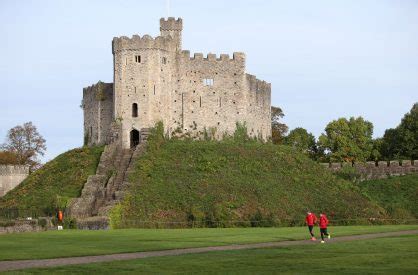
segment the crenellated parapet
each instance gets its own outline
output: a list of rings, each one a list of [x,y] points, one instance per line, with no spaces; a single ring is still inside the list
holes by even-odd
[[[271,84],[265,81],[260,80],[256,78],[256,76],[250,74],[246,74],[246,77],[248,86],[252,92],[265,93],[270,93],[271,91]]]
[[[160,20],[160,31],[169,30],[181,31],[183,27],[183,22],[181,18],[176,19],[173,17],[168,17],[168,19],[162,18]]]
[[[385,178],[389,176],[396,176],[410,174],[414,173],[418,173],[418,160],[413,161],[409,160],[395,161],[383,161],[375,162],[371,161],[363,163],[353,163],[355,164],[347,163],[322,163],[323,166],[334,172],[338,172],[345,167],[353,167],[361,176],[361,180],[372,179],[376,179]]]
[[[220,54],[218,57],[217,54],[210,53],[206,54],[206,56],[202,53],[194,53],[192,57],[189,50],[182,50],[180,54],[180,58],[184,61],[190,60],[191,61],[210,61],[215,62],[213,61],[226,62],[238,62],[246,64],[245,63],[245,54],[240,52],[234,52],[232,58],[231,58],[229,54]]]
[[[125,36],[118,37],[114,37],[112,43],[112,53],[114,54],[117,52],[127,50],[127,51],[131,50],[148,49],[157,49],[169,51],[173,51],[175,48],[175,44],[173,38],[170,36],[158,36],[154,38],[149,35],[144,35],[142,38],[138,35],[134,35],[130,38]]]

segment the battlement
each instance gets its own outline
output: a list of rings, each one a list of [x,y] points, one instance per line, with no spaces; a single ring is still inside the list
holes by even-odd
[[[191,60],[212,61],[222,61],[233,62],[231,61],[240,62],[245,62],[245,54],[240,52],[234,52],[232,58],[230,58],[229,54],[220,54],[219,57],[215,54],[211,53],[208,53],[205,58],[203,53],[194,53],[192,57],[189,50],[184,50],[182,51],[181,51],[180,55],[183,60]]]
[[[368,179],[377,179],[384,178],[390,175],[402,175],[414,173],[418,173],[418,160],[413,161],[409,160],[395,161],[382,161],[376,162],[371,161],[364,163],[353,163],[355,164],[347,163],[322,163],[323,166],[334,172],[338,172],[345,167],[354,167],[357,172],[362,176],[361,180]]]
[[[109,83],[100,82],[93,84],[89,86],[83,88],[83,93],[89,93],[87,92],[98,91],[96,90],[100,87],[98,86],[104,85],[103,87],[104,89],[108,89],[113,87],[113,83]]]
[[[9,175],[28,175],[29,173],[29,166],[23,165],[0,165],[0,175],[4,176]]]
[[[134,35],[130,38],[125,36],[118,37],[114,37],[112,41],[112,53],[114,53],[123,50],[151,49],[159,49],[164,50],[171,51],[175,49],[175,44],[173,38],[170,36],[158,36],[154,38],[149,35],[144,35],[142,38],[138,35]]]
[[[271,84],[265,81],[260,80],[256,78],[256,76],[250,74],[246,74],[246,78],[247,80],[248,86],[250,89],[250,91],[257,92],[265,92],[270,93],[271,91]]]
[[[160,31],[166,30],[170,30],[181,31],[183,27],[183,23],[181,18],[178,18],[177,20],[173,17],[168,17],[168,19],[162,18],[160,20]]]

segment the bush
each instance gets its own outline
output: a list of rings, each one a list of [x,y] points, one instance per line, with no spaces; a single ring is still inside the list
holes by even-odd
[[[337,176],[343,179],[353,182],[357,182],[360,180],[361,176],[361,175],[355,168],[355,167],[345,165],[339,170],[335,173]]]
[[[38,225],[42,227],[43,228],[45,228],[47,225],[47,219],[43,218],[39,218],[38,221]]]
[[[64,223],[63,224],[64,229],[77,229],[77,222],[75,218],[68,218],[68,217],[63,220]]]

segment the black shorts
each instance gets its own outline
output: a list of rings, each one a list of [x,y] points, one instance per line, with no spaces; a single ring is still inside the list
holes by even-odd
[[[323,234],[327,235],[328,233],[327,232],[327,228],[320,228],[320,233]]]
[[[309,225],[308,227],[310,232],[312,231],[314,226],[313,225]]]

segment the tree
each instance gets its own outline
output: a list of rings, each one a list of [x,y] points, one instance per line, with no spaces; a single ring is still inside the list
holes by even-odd
[[[33,125],[32,122],[25,122],[22,126],[18,125],[8,131],[7,139],[5,144],[2,145],[3,149],[16,155],[18,164],[29,165],[32,171],[39,164],[38,155],[44,155],[46,150],[45,139],[41,136],[37,130],[36,126]]]
[[[377,138],[372,140],[372,150],[369,159],[371,161],[376,161],[381,160],[382,156],[381,153],[381,149],[383,142],[383,138]]]
[[[0,165],[14,165],[19,164],[18,157],[15,153],[7,151],[0,151]]]
[[[383,158],[388,160],[405,158],[406,159],[418,159],[418,103],[415,103],[412,108],[411,111],[404,115],[402,119],[400,124],[394,129],[390,129],[386,130],[383,139],[380,152]]]
[[[301,152],[308,154],[312,159],[317,159],[318,149],[315,138],[313,134],[308,132],[306,129],[299,127],[290,131],[288,135],[284,138],[284,144],[291,146]]]
[[[281,108],[272,106],[271,109],[271,114],[272,134],[272,142],[275,144],[279,144],[283,143],[283,139],[288,130],[288,126],[284,124],[279,121],[285,116]]]
[[[361,117],[356,118],[352,117],[348,120],[345,118],[340,118],[329,123],[325,129],[325,134],[322,134],[319,139],[319,145],[327,154],[331,161],[344,162],[363,162],[370,158],[373,144],[372,145],[373,124],[365,120]]]

